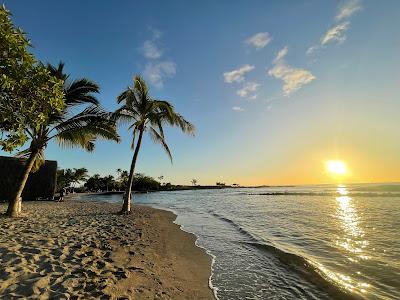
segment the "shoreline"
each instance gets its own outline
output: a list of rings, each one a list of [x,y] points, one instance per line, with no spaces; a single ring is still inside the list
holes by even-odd
[[[92,201],[67,200],[59,203],[42,201],[34,202],[24,202],[23,211],[29,213],[22,217],[15,219],[0,218],[0,259],[3,269],[0,273],[0,296],[10,298],[40,296],[47,298],[58,297],[69,299],[72,295],[79,298],[100,297],[138,299],[152,298],[167,299],[215,299],[210,283],[212,257],[205,249],[197,245],[197,238],[194,234],[184,231],[175,221],[177,216],[172,212],[151,207],[134,205],[132,216],[119,216],[115,214],[119,210],[119,205]],[[0,211],[5,211],[6,206],[2,203]]]
[[[218,291],[218,287],[215,287],[212,282],[212,278],[214,270],[213,265],[214,267],[216,256],[211,253],[208,249],[198,244],[199,239],[197,235],[193,232],[190,231],[185,228],[184,225],[179,224],[176,222],[178,215],[178,213],[172,209],[149,204],[148,206],[154,209],[155,209],[172,213],[176,217],[173,223],[178,226],[180,230],[195,237],[195,243],[194,241],[195,246],[201,249],[210,257],[211,257],[210,274],[208,281],[208,285],[213,294],[215,300],[219,300],[217,293]]]

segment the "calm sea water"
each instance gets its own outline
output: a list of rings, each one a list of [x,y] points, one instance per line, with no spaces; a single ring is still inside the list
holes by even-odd
[[[400,299],[400,185],[370,185],[332,186],[317,186],[286,187],[163,192],[134,195],[134,202],[171,210],[179,216],[176,221],[184,230],[194,233],[198,238],[198,245],[205,248],[215,259],[213,265],[212,283],[219,299],[344,299],[348,298],[375,299]],[[121,195],[112,196],[86,196],[87,199],[121,203]]]

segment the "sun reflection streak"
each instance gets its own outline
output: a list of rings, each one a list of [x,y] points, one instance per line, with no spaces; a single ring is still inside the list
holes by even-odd
[[[363,294],[367,292],[367,290],[366,289],[370,287],[370,284],[363,282],[358,282],[350,277],[340,273],[336,273],[331,271],[323,265],[319,263],[313,263],[313,265],[317,267],[322,273],[322,274],[326,276],[331,280],[340,286],[351,292],[357,291],[363,293]]]
[[[369,259],[369,257],[363,253],[364,249],[369,245],[368,241],[363,240],[365,233],[360,226],[360,218],[352,199],[349,195],[348,191],[345,186],[338,186],[337,190],[338,196],[336,200],[338,204],[336,214],[343,232],[342,237],[341,235],[335,243],[346,251],[354,257],[348,257],[350,262],[357,263],[359,259],[364,260]],[[370,286],[368,283],[358,282],[355,278],[339,273],[332,272],[322,265],[318,265],[318,268],[328,277],[348,290],[352,291],[356,291],[360,293],[367,293],[366,289]]]
[[[341,226],[344,232],[344,236],[336,242],[337,244],[349,252],[356,254],[361,253],[368,244],[368,242],[364,240],[361,240],[365,234],[361,227],[359,226],[360,218],[358,215],[357,211],[352,202],[352,198],[348,196],[348,192],[345,186],[338,186],[337,191],[340,196],[335,198],[339,205],[337,211],[337,216],[341,222]],[[366,256],[361,254],[357,256],[362,259],[366,259]]]

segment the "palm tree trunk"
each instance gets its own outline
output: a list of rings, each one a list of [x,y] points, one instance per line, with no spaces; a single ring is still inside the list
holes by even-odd
[[[21,210],[22,201],[21,196],[28,178],[30,173],[38,154],[39,150],[33,150],[25,164],[24,168],[20,177],[18,181],[16,192],[14,197],[9,203],[6,215],[10,217],[16,217],[20,214]]]
[[[131,204],[132,188],[134,175],[135,167],[142,140],[144,129],[141,129],[139,135],[137,143],[135,147],[134,154],[132,159],[130,171],[127,188],[126,188],[124,200],[122,208],[121,213],[130,213],[131,211]]]

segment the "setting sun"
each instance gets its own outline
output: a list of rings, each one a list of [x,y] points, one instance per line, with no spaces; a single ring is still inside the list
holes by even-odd
[[[329,173],[338,175],[342,175],[346,174],[347,170],[346,165],[343,161],[337,160],[330,160],[326,162],[326,168]]]

